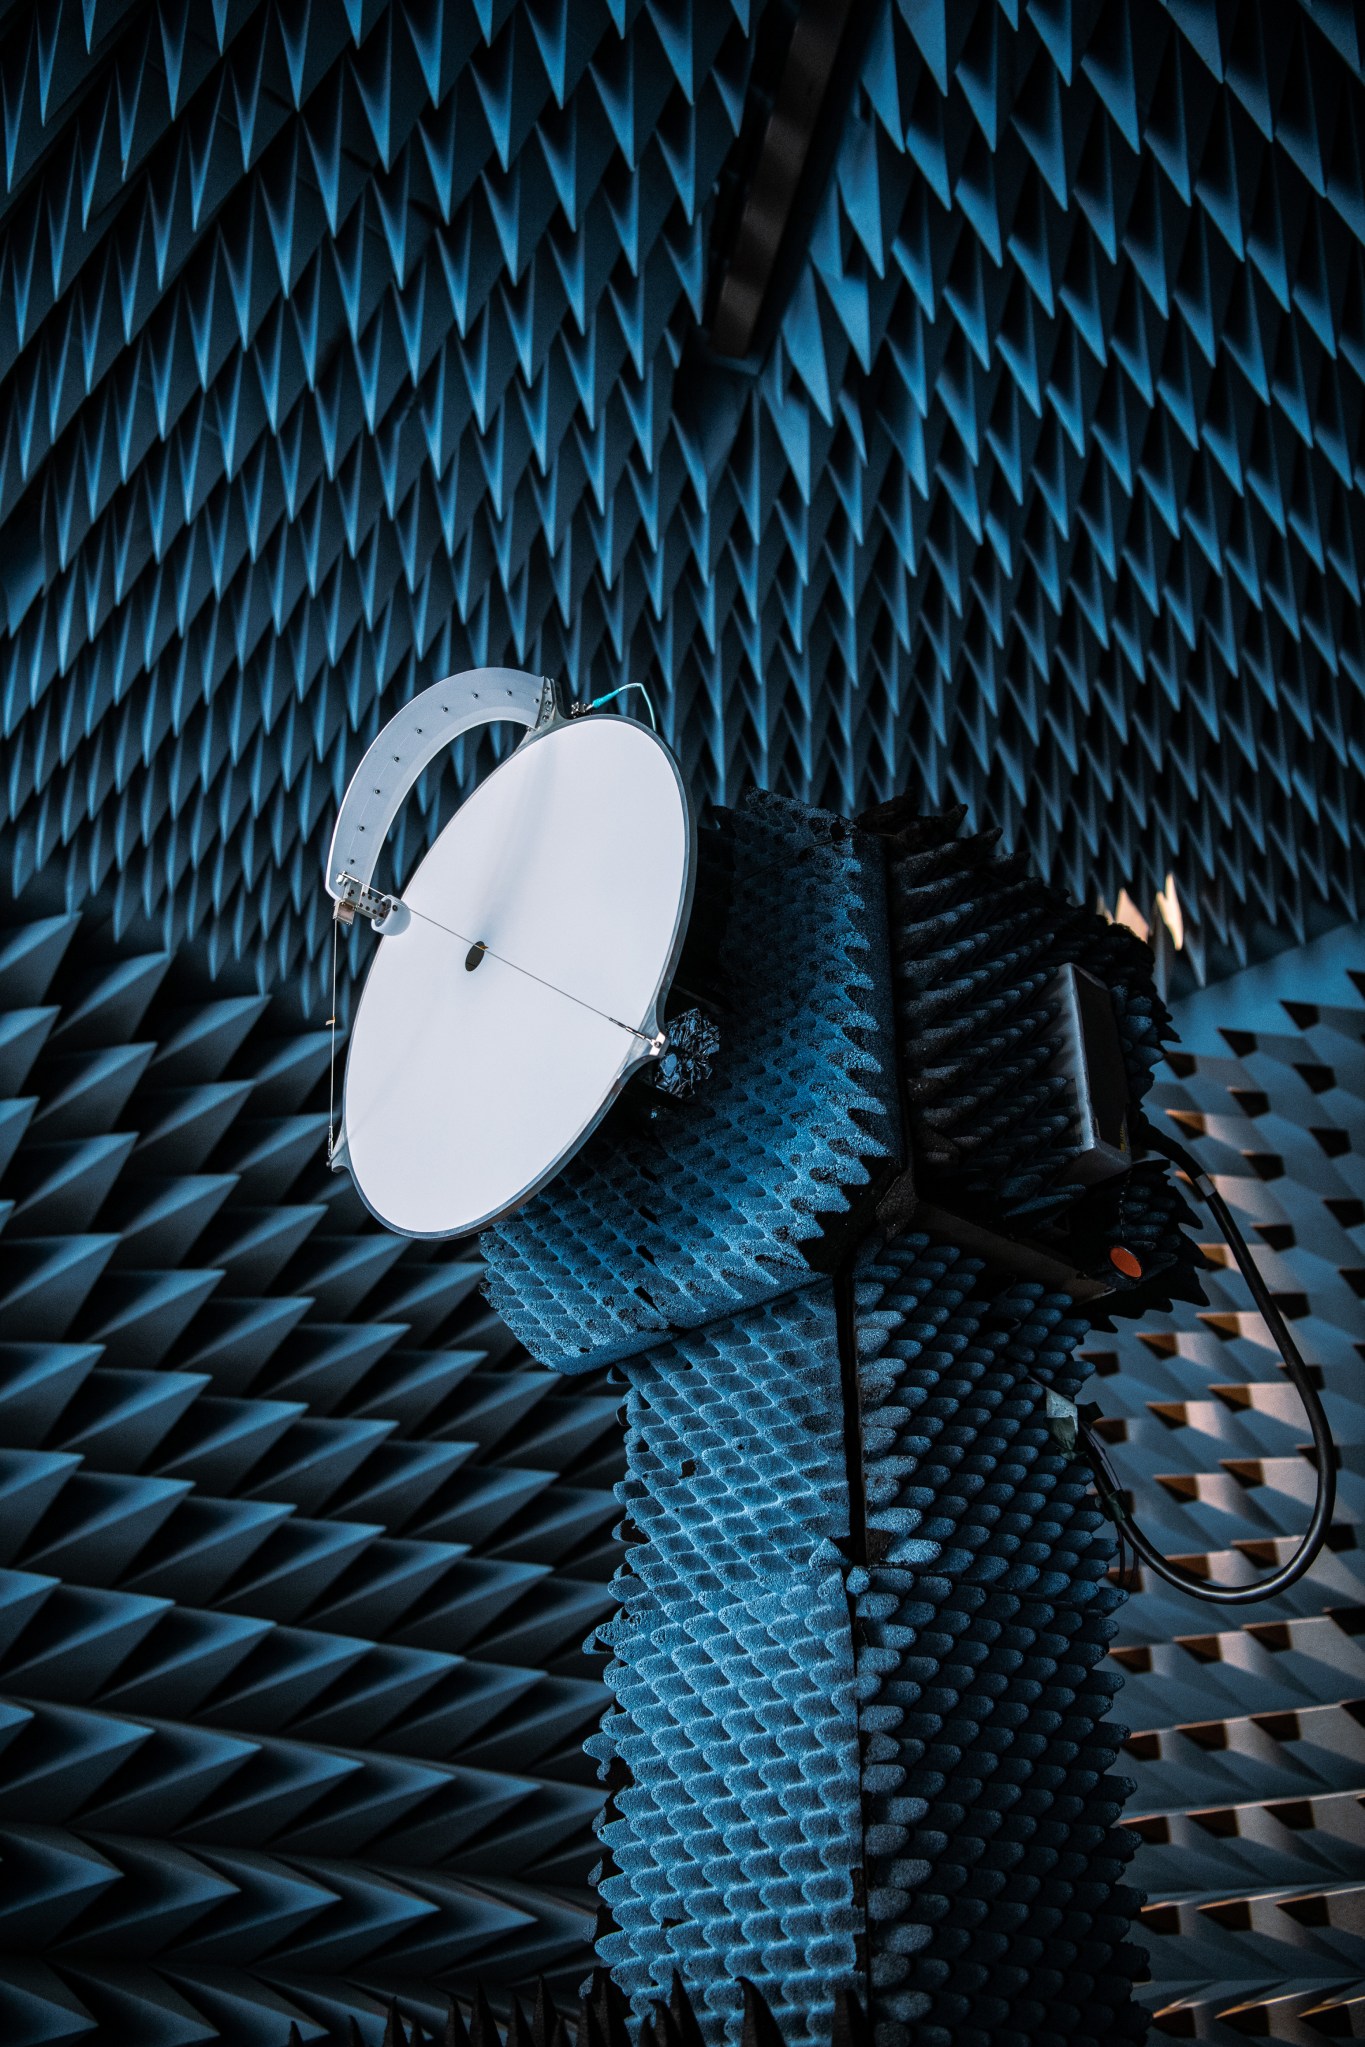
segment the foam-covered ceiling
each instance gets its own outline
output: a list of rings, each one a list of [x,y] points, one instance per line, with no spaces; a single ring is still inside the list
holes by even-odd
[[[860,11],[860,74],[823,112],[829,178],[776,276],[771,340],[738,370],[705,345],[717,280],[794,11],[773,0],[60,0],[2,10],[0,535],[3,842],[16,880],[55,862],[76,902],[95,886],[277,979],[318,955],[327,912],[316,885],[333,808],[365,741],[414,688],[455,668],[494,660],[564,675],[580,694],[646,682],[698,794],[732,798],[747,779],[846,809],[912,783],[930,800],[959,798],[1081,895],[1148,903],[1173,871],[1195,948],[1352,913],[1362,834],[1361,429],[1365,339],[1361,36],[1346,0],[905,0]],[[424,788],[396,857],[411,858],[469,761]]]

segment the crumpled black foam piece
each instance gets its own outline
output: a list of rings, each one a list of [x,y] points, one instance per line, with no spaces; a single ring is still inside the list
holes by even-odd
[[[710,1079],[721,1041],[719,1029],[701,1009],[694,1007],[668,1021],[666,1049],[648,1076],[659,1093],[680,1100],[691,1098]]]

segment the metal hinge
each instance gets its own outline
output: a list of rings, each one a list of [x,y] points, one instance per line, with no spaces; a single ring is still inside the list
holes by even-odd
[[[545,677],[542,681],[541,695],[536,719],[531,731],[539,733],[573,715],[577,707],[570,705],[563,683],[557,678]]]

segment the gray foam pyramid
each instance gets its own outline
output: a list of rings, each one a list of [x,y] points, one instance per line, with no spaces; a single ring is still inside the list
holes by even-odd
[[[1359,423],[1365,395],[1365,83],[1357,12],[1342,0],[907,0],[859,12],[867,40],[851,94],[825,111],[831,173],[788,257],[772,347],[740,372],[706,351],[729,198],[744,191],[795,13],[780,0],[239,0],[56,0],[4,9],[0,496],[5,857],[18,879],[52,862],[77,897],[102,880],[175,934],[210,922],[221,953],[251,955],[263,977],[319,968],[326,911],[315,888],[333,808],[364,743],[419,683],[488,660],[564,675],[582,696],[647,683],[698,792],[732,803],[749,780],[848,813],[918,777],[928,803],[961,800],[1080,896],[1147,902],[1173,869],[1198,943],[1245,947],[1263,921],[1296,929],[1358,902],[1362,688]],[[427,841],[470,759],[430,778],[397,845],[397,868]]]
[[[712,1087],[671,1117],[619,1101],[555,1194],[485,1237],[499,1305],[535,1357],[572,1365],[602,1288],[687,1262],[697,1277],[621,1347],[627,1432],[618,1615],[600,1630],[614,1705],[591,1744],[607,1787],[598,1953],[642,2018],[680,1972],[709,2047],[741,2037],[745,1979],[758,1986],[788,2039],[821,2047],[833,2037],[836,1992],[865,1984],[878,2047],[1025,2040],[1089,2047],[1144,2031],[1133,1997],[1135,1896],[1121,1881],[1134,1842],[1116,1831],[1125,1786],[1110,1774],[1124,1730],[1104,1724],[1120,1675],[1101,1669],[1121,1595],[1109,1582],[1114,1543],[1085,1469],[1054,1441],[1045,1415],[1048,1389],[1071,1396],[1087,1374],[1076,1346],[1122,1296],[1081,1307],[961,1252],[950,1220],[885,1236],[881,1204],[896,1199],[900,1082],[904,1082],[918,1192],[951,1197],[980,1076],[1004,1075],[993,1170],[1007,1219],[1041,1208],[1036,1173],[1013,1185],[1007,1157],[1039,1154],[1039,1106],[1018,1076],[1045,1046],[1052,1005],[1042,983],[1059,958],[1079,958],[1115,988],[1130,1086],[1145,1089],[1168,1021],[1150,986],[1150,954],[1094,914],[1052,899],[981,841],[899,803],[850,826],[765,798],[753,818],[782,825],[768,858],[735,861],[720,915],[705,897],[679,971],[687,992],[736,989]],[[1197,1258],[1180,1239],[1187,1210],[1155,1172],[1145,1299],[1189,1291]],[[763,1292],[734,1308],[715,1209],[730,1200],[763,1249]],[[745,1172],[772,1133],[801,1140],[784,1179]],[[1090,1193],[1099,1264],[1131,1198]],[[850,1055],[882,1108],[863,1135],[849,1116]],[[1063,1116],[1043,1120],[1047,1174],[1070,1163]],[[802,1213],[807,1157],[825,1164],[819,1213]],[[947,1152],[936,1162],[917,1122],[935,1112]],[[1013,1019],[1013,1061],[991,1059],[1002,1016]],[[648,1166],[648,1228],[635,1211],[635,1175]],[[926,1065],[929,1009],[941,1027],[932,1073]],[[697,1159],[722,1175],[707,1196]],[[870,904],[867,874],[890,883]]]
[[[292,2021],[305,2041],[336,2037],[351,2014],[376,2041],[392,1995],[433,2021],[453,1992],[536,1977],[574,1988],[591,1940],[591,1822],[600,1801],[580,1745],[600,1714],[600,1688],[578,1645],[608,1607],[616,1396],[527,1366],[477,1294],[481,1266],[469,1247],[418,1245],[380,1233],[324,1162],[329,1034],[302,1028],[287,1004],[212,982],[189,959],[114,936],[97,917],[10,913],[0,931],[0,2034],[8,2047],[63,2040],[283,2047]]]
[[[460,666],[502,659],[564,675],[580,696],[647,683],[694,789],[734,804],[749,781],[849,812],[915,778],[1085,898],[1144,903],[1172,870],[1197,964],[1359,910],[1361,800],[1360,421],[1365,407],[1365,54],[1356,10],[1342,0],[898,0],[867,12],[861,70],[834,114],[833,168],[790,264],[771,348],[740,372],[704,344],[723,216],[761,135],[791,10],[781,0],[57,0],[0,7],[0,857],[13,884],[52,886],[52,914],[95,902],[112,989],[33,1070],[52,1071],[43,1122],[15,1094],[0,1111],[0,1153],[24,1187],[3,1234],[15,1372],[14,1569],[52,1582],[12,1617],[44,1684],[92,1684],[149,1612],[214,1611],[196,1572],[251,1570],[234,1500],[300,1448],[288,1533],[266,1530],[288,1559],[258,1592],[287,1674],[319,1651],[281,1587],[298,1576],[324,1614],[355,1559],[347,1537],[293,1528],[330,1523],[378,1452],[313,1407],[385,1370],[356,1326],[380,1312],[427,1327],[334,1183],[296,1198],[291,1129],[321,1055],[205,1023],[206,1079],[161,1082],[176,1063],[140,1070],[129,1019],[158,1048],[177,1042],[158,992],[138,1011],[139,961],[195,935],[212,972],[246,961],[251,974],[174,997],[212,1015],[276,984],[318,995],[328,912],[317,883],[331,818],[350,769],[385,716],[423,683]],[[198,1702],[122,1720],[92,1696],[16,1705],[13,1765],[31,1738],[44,1758],[9,1845],[19,1901],[13,2025],[155,2025],[168,2040],[217,2023],[205,2000],[251,2032],[263,1976],[175,1980],[134,1947],[188,1941],[218,1877],[134,1846],[108,1871],[44,1798],[68,1788],[98,1805],[108,1770],[167,1785],[164,1742],[195,1782]],[[1351,2028],[1356,1953],[1333,1919],[1350,1893],[1351,1847],[1313,1850],[1349,1880],[1226,1927],[1163,1879],[1150,1924],[1185,1928],[1202,1959],[1163,1966],[1181,2012],[1163,2024]],[[1295,1026],[1292,1056],[1237,1051],[1251,1073],[1234,1118],[1263,1198],[1301,1203],[1330,1232],[1304,1282],[1296,1246],[1284,1289],[1352,1340],[1355,1180],[1314,1087],[1344,1065],[1336,1023]],[[1285,1740],[1303,1707],[1272,1704],[1229,1745],[1139,1728],[1135,1768],[1171,1751],[1173,1792],[1148,1793],[1150,1859],[1216,1837],[1187,1821],[1215,1754],[1227,1764],[1230,1807],[1347,1795],[1355,1787],[1351,1714],[1333,1705],[1347,1623],[1306,1675],[1326,1747]],[[1237,1455],[1190,1493],[1191,1473],[1165,1473],[1168,1531],[1194,1553],[1230,1538],[1229,1500],[1265,1510],[1259,1541],[1274,1548],[1302,1518],[1306,1487],[1266,1396],[1219,1402]],[[136,1563],[161,1530],[221,1503],[188,1543],[192,1574],[138,1592],[81,1575]],[[394,842],[402,872],[481,761],[470,748],[425,780]],[[293,1890],[254,1893],[236,1844],[241,1953],[312,1924]],[[1124,1354],[1134,1390],[1152,1373],[1158,1444],[1189,1394],[1182,1339]],[[1165,1675],[1199,1673],[1189,1711],[1208,1708],[1215,1674],[1268,1643],[1236,1630],[1206,1648],[1171,1651]],[[560,1398],[514,1374],[474,1415],[505,1418],[515,1445]],[[569,1602],[576,1629],[594,1615],[605,1564],[519,1592],[520,1610]],[[409,1449],[437,1425],[421,1404],[444,1368],[413,1364],[390,1398]],[[367,1643],[402,1596],[365,1577],[346,1625]],[[1268,1867],[1302,1871],[1307,1829],[1270,1815]],[[394,1896],[327,1905],[365,1946]],[[545,1512],[544,1575],[573,1539],[579,1505]],[[123,1206],[138,1180],[174,1182],[166,1212]],[[1321,2010],[1282,1990],[1307,1950]],[[276,1384],[274,1360],[299,1343],[300,1394]],[[192,1445],[192,1493],[155,1465]],[[1171,1613],[1169,1634],[1208,1644],[1203,1617]],[[64,1386],[93,1445],[67,1450]],[[535,1625],[512,1635],[528,1673],[544,1650]],[[45,1025],[12,1020],[20,1069]],[[49,1936],[68,1943],[67,1974],[43,1973]],[[1242,1343],[1241,1325],[1200,1324],[1200,1341]]]
[[[1340,1453],[1338,1509],[1327,1547],[1312,1573],[1289,1592],[1246,1615],[1218,1615],[1149,1580],[1124,1608],[1114,1654],[1125,1679],[1121,1713],[1132,1729],[1121,1767],[1134,1783],[1125,1822],[1140,1843],[1131,1878],[1148,1896],[1141,1922],[1153,1978],[1143,1993],[1163,2034],[1230,2045],[1249,2034],[1303,2047],[1358,2032],[1365,1975],[1365,1849],[1360,1820],[1365,1781],[1361,1447],[1365,1434],[1360,1388],[1365,1288],[1365,941],[1342,930],[1174,1005],[1182,1044],[1153,1094],[1229,1200],[1304,1355],[1319,1373]],[[1252,1574],[1288,1557],[1307,1518],[1313,1485],[1304,1418],[1235,1270],[1206,1273],[1207,1306],[1086,1347],[1119,1475],[1164,1548],[1195,1566]]]

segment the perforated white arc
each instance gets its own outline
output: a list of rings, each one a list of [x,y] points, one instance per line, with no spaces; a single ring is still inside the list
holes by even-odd
[[[588,1134],[647,1046],[633,1031],[649,1031],[685,916],[690,878],[690,827],[686,800],[671,753],[645,726],[605,715],[556,726],[524,742],[463,804],[414,875],[401,899],[414,914],[396,935],[381,939],[357,1011],[347,1063],[343,1120],[351,1169],[365,1202],[383,1223],[408,1235],[462,1234],[509,1210],[547,1180]],[[489,948],[472,971],[465,965],[471,940]]]

